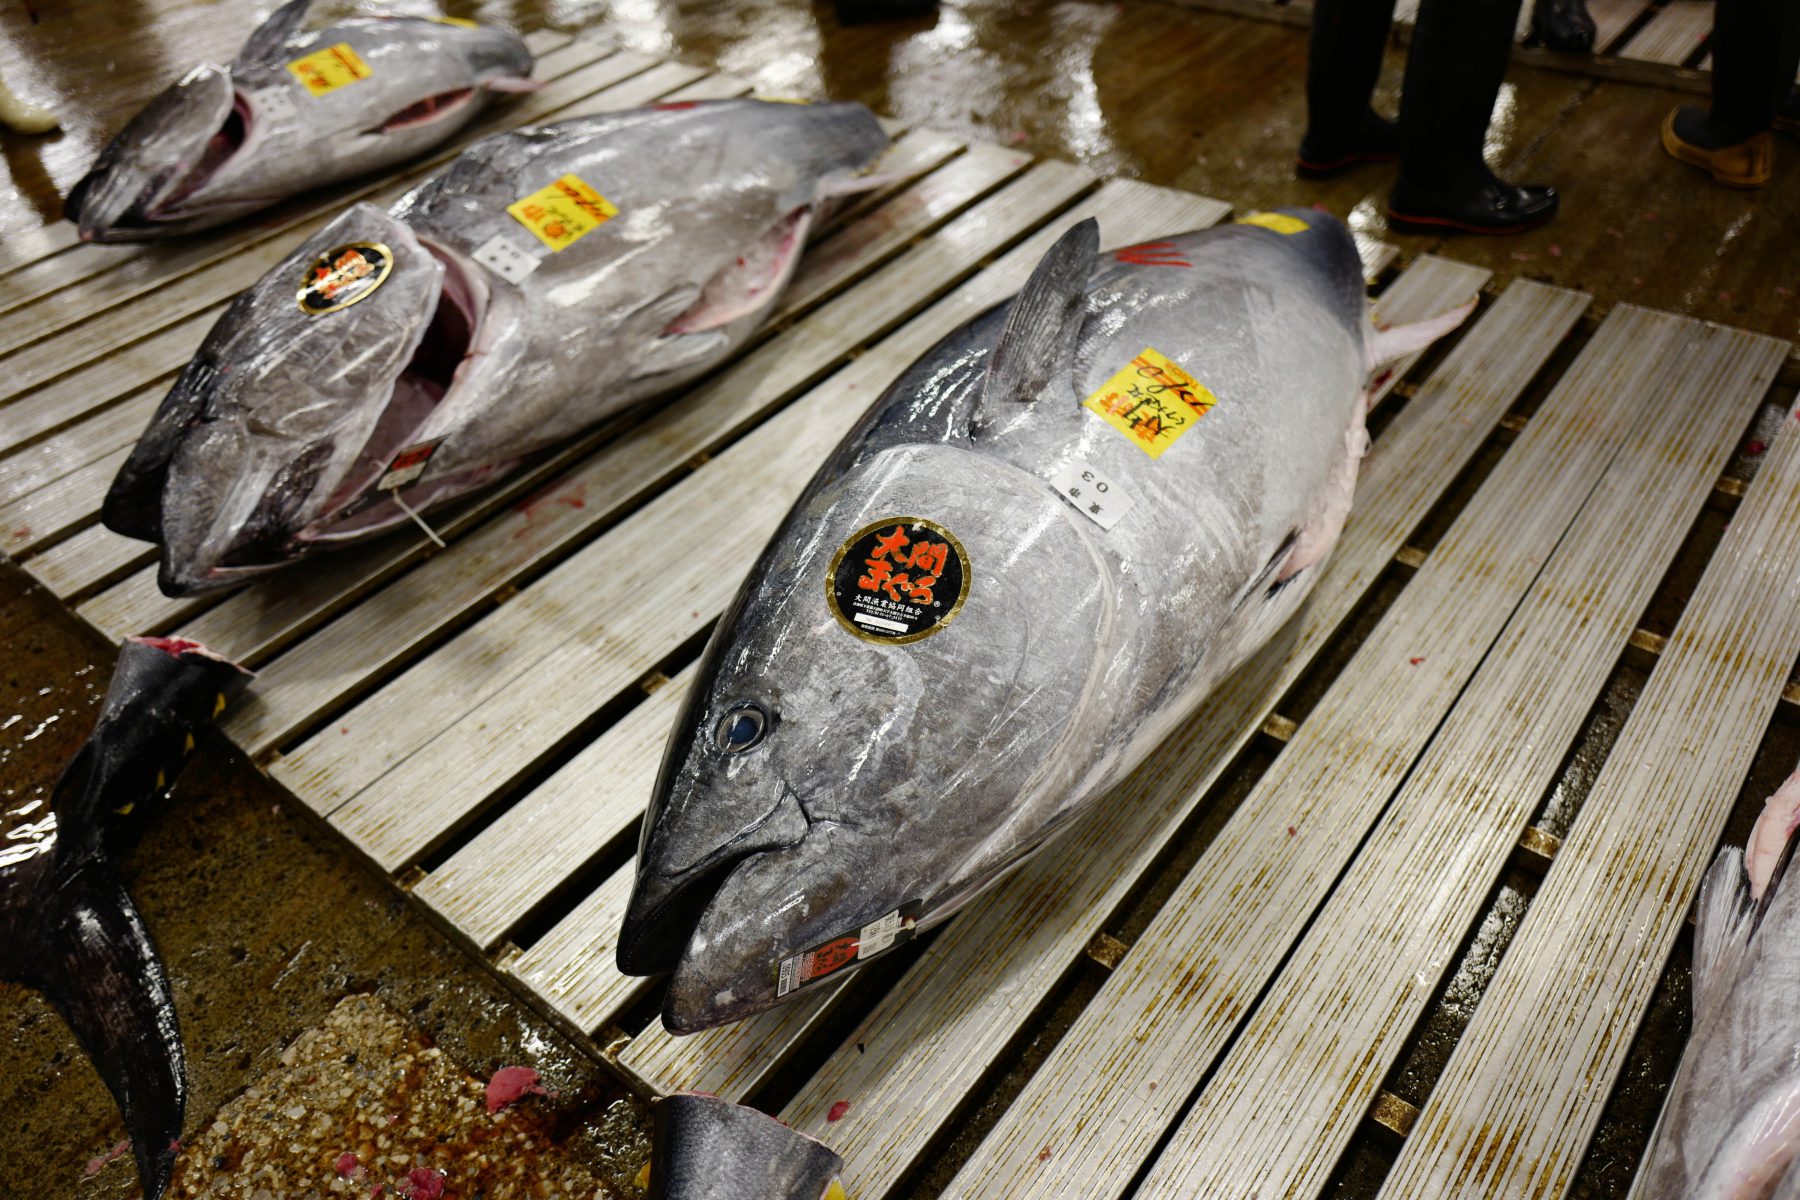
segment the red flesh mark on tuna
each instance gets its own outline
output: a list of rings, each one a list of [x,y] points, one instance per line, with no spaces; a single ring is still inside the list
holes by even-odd
[[[488,1083],[486,1091],[486,1109],[491,1115],[513,1104],[529,1094],[542,1095],[547,1094],[539,1082],[539,1073],[530,1067],[507,1066],[497,1070]]]
[[[665,102],[656,104],[651,107],[659,111],[683,111],[697,107],[697,101],[681,101],[679,102]]]
[[[849,1112],[850,1104],[845,1100],[839,1100],[832,1105],[828,1112],[827,1117],[828,1122],[834,1123],[842,1119]]]
[[[163,651],[175,658],[191,651],[204,651],[205,647],[201,643],[187,639],[171,637],[139,637],[132,640]]]
[[[1117,262],[1138,265],[1153,265],[1191,267],[1192,263],[1183,257],[1170,240],[1138,244],[1115,251],[1114,257]]]

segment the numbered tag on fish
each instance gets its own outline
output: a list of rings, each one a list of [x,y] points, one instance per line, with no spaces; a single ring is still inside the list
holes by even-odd
[[[780,962],[777,968],[777,998],[784,997],[794,990],[823,978],[855,962],[871,958],[913,937],[923,902],[914,900],[860,928],[823,942]]]
[[[265,136],[288,130],[299,124],[299,114],[289,85],[279,85],[250,92],[250,105],[256,121]]]
[[[424,473],[430,459],[444,439],[438,438],[410,446],[400,451],[390,463],[388,468],[377,484],[377,490],[386,491],[396,490],[412,483]]]
[[[618,214],[619,210],[603,196],[575,175],[569,173],[550,185],[507,206],[507,211],[553,252],[559,252]]]
[[[487,267],[503,279],[517,285],[534,272],[542,260],[539,254],[535,254],[519,246],[505,235],[495,234],[474,251],[472,258],[477,262]]]
[[[1217,397],[1170,359],[1149,346],[1084,400],[1084,406],[1101,417],[1155,460],[1217,405]]]
[[[360,57],[349,43],[340,43],[287,63],[289,70],[307,89],[312,96],[317,98],[370,77],[374,72]]]
[[[1064,464],[1050,479],[1058,492],[1078,510],[1105,530],[1111,531],[1135,504],[1135,500],[1088,463],[1077,459]]]

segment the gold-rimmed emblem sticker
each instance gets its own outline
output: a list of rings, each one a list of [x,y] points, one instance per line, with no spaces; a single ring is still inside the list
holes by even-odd
[[[394,255],[386,245],[378,243],[351,243],[333,249],[315,259],[307,268],[297,293],[298,307],[308,315],[321,315],[347,307],[371,295],[387,278],[393,267]]]
[[[915,516],[895,516],[864,526],[843,543],[832,560],[826,583],[826,600],[842,628],[862,639],[876,644],[909,644],[937,633],[957,615],[967,598],[972,574],[963,544],[943,526]]]

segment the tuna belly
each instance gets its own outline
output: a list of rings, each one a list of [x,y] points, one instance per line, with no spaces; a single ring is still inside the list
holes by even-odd
[[[792,277],[812,222],[811,210],[800,207],[776,222],[750,247],[711,278],[694,305],[680,315],[665,329],[667,334],[686,334],[725,327],[740,319],[770,308]]]

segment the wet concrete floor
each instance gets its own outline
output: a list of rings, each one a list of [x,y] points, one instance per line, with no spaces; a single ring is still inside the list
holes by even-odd
[[[857,99],[902,118],[1257,207],[1320,203],[1415,254],[1430,250],[1492,267],[1501,279],[1524,276],[1591,291],[1606,305],[1626,300],[1791,337],[1800,331],[1793,237],[1800,212],[1800,142],[1780,143],[1775,184],[1757,193],[1728,192],[1660,154],[1654,133],[1678,92],[1515,67],[1504,90],[1488,152],[1499,170],[1562,188],[1564,213],[1550,228],[1518,239],[1446,241],[1386,235],[1381,206],[1393,168],[1375,167],[1322,186],[1294,179],[1289,156],[1301,133],[1304,30],[1162,3],[948,3],[933,17],[843,28],[826,4],[757,0],[727,5],[663,0],[448,2],[448,13],[533,27],[601,30],[633,48],[734,70],[768,93]],[[174,978],[193,1071],[189,1129],[202,1135],[219,1108],[280,1066],[283,1051],[353,993],[377,996],[478,1080],[505,1063],[536,1065],[559,1098],[532,1102],[554,1133],[605,1126],[568,1149],[598,1176],[625,1187],[643,1156],[640,1125],[609,1079],[283,801],[278,791],[217,739],[197,754],[169,804],[147,815],[121,868],[159,941]],[[174,0],[38,0],[36,26],[19,3],[0,8],[0,71],[21,93],[62,110],[66,131],[47,140],[1,136],[0,236],[50,220],[100,144],[153,93],[195,60],[229,58],[266,5]],[[121,1137],[110,1099],[55,1014],[35,995],[0,986],[0,1099],[18,1118],[0,1130],[7,1195],[129,1196],[135,1188],[128,1160],[84,1171]],[[0,735],[0,802],[43,794],[88,731],[113,654],[9,565],[0,567],[0,721],[19,715]],[[1633,1062],[1654,1101],[1684,1031],[1674,1015]],[[1506,890],[1468,950],[1472,971],[1510,936]],[[1402,57],[1392,51],[1377,104],[1392,112]],[[1678,970],[1656,1012],[1680,1014],[1685,982]],[[1414,1055],[1389,1083],[1404,1092],[1422,1068]],[[1339,1186],[1356,1195],[1359,1160],[1351,1160]],[[1357,1153],[1376,1163],[1384,1151],[1370,1141]]]

